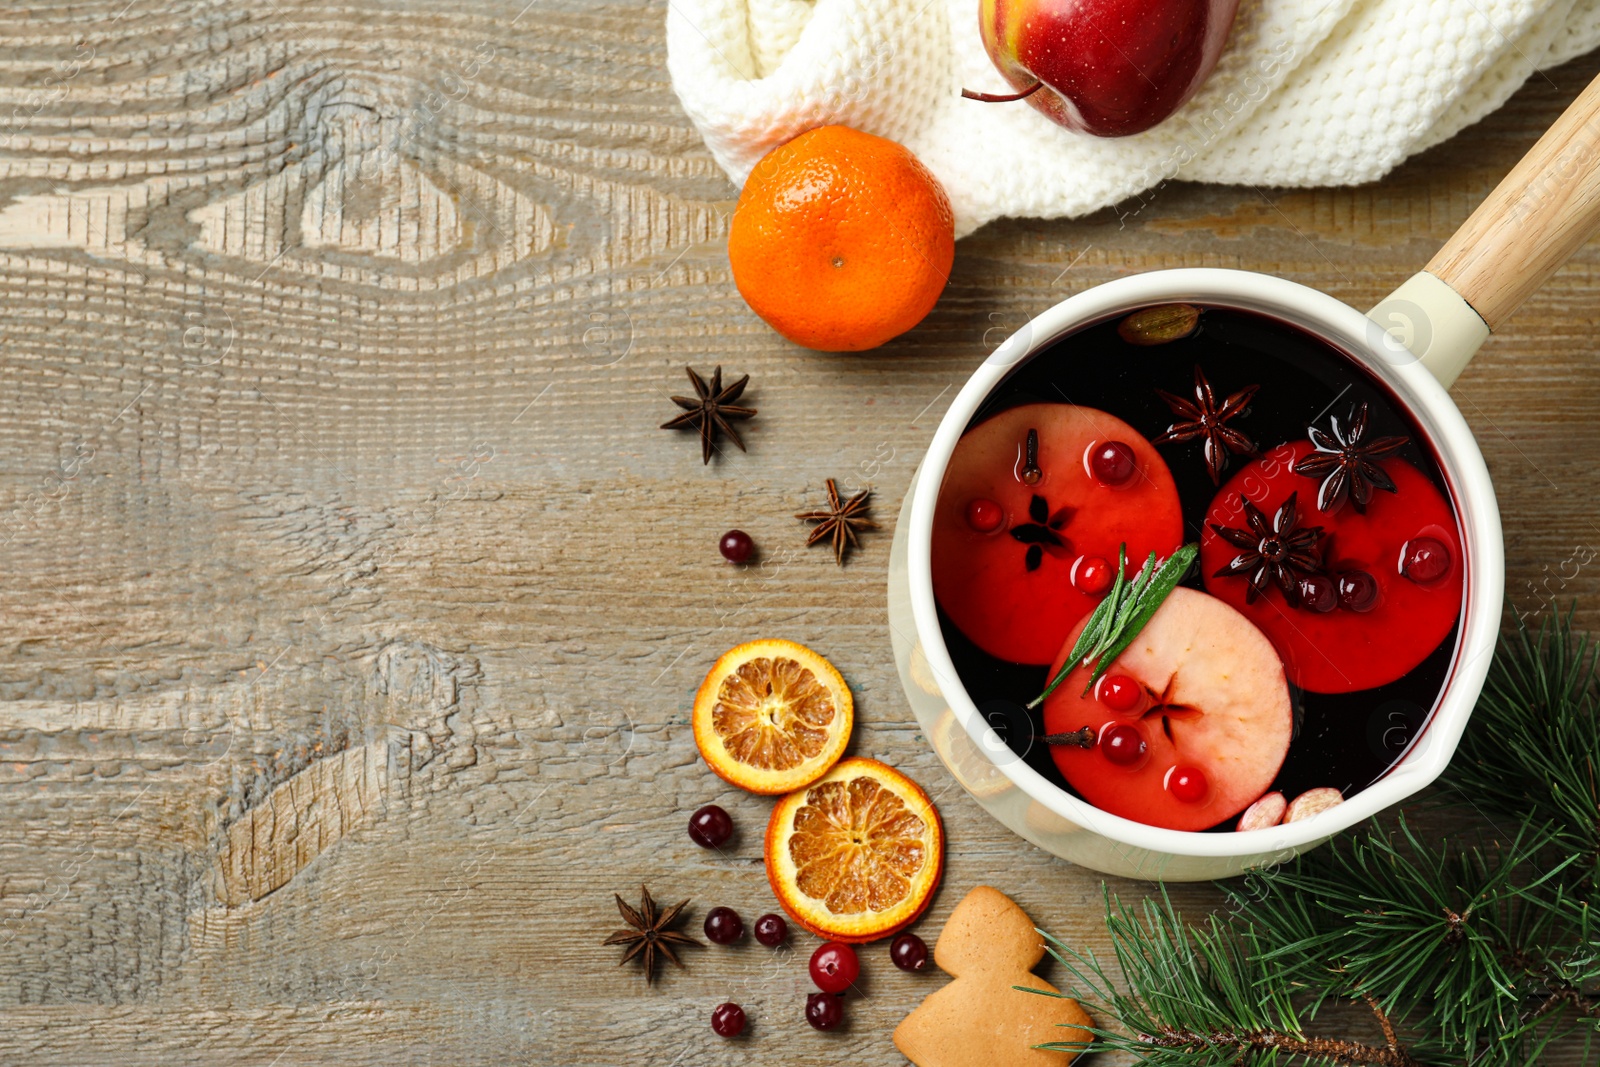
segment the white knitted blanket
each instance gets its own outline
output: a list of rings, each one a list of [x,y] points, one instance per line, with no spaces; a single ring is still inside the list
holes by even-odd
[[[998,216],[1075,216],[1115,204],[1171,179],[1268,186],[1349,185],[1377,179],[1408,156],[1440,142],[1499,106],[1526,78],[1600,45],[1600,0],[1243,0],[1221,63],[1194,98],[1164,124],[1132,138],[1102,139],[1059,128],[1026,103],[991,104],[961,99],[960,89],[1011,92],[984,52],[977,23],[978,0],[668,0],[669,70],[675,90],[717,161],[739,185],[766,151],[813,126],[839,122],[904,143],[939,176],[953,202],[959,236]]]

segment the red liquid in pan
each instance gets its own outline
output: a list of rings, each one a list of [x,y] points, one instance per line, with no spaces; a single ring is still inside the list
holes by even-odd
[[[1262,794],[1335,787],[1347,798],[1384,774],[1415,740],[1443,688],[1458,635],[1465,571],[1458,523],[1445,481],[1424,438],[1391,394],[1351,358],[1295,327],[1253,313],[1207,308],[1191,336],[1157,345],[1130,344],[1110,320],[1070,335],[1016,370],[973,420],[947,467],[934,522],[933,579],[945,637],[963,684],[992,726],[1033,768],[1102,809],[1134,820],[1183,830],[1232,829],[1239,813]],[[1040,709],[1025,708],[1053,676],[1115,575],[1118,547],[1126,544],[1130,579],[1151,551],[1163,558],[1189,541],[1200,543],[1199,564],[1098,686],[1084,693],[1089,671],[1076,670]],[[1095,736],[1091,746],[1047,745],[1039,738],[1086,728]],[[1197,398],[1197,366],[1212,394]]]

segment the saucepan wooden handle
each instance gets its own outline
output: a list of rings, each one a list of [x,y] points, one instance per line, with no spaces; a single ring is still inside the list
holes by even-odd
[[[1491,330],[1496,329],[1600,228],[1600,80],[1597,76],[1431,260],[1426,270],[1446,283],[1471,305]]]
[[[1388,359],[1418,359],[1448,388],[1492,330],[1498,327],[1600,228],[1600,79],[1596,77],[1433,258],[1429,264],[1367,314],[1385,333],[1379,345]]]

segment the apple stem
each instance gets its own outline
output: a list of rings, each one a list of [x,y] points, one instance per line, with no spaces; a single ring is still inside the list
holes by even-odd
[[[963,88],[960,94],[963,98],[993,103],[1012,102],[1025,99],[1043,87],[1043,81],[1036,81],[1030,88],[1014,94],[992,94],[973,91]]]

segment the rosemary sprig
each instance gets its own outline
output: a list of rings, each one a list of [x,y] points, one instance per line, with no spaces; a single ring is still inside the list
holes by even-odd
[[[1085,695],[1109,668],[1111,663],[1131,644],[1160,606],[1187,574],[1198,553],[1198,544],[1192,543],[1183,546],[1164,561],[1159,562],[1154,551],[1131,582],[1125,580],[1127,558],[1125,543],[1119,547],[1118,569],[1112,588],[1093,612],[1061,669],[1040,695],[1026,706],[1031,709],[1039,707],[1078,664],[1095,667],[1084,690]]]

